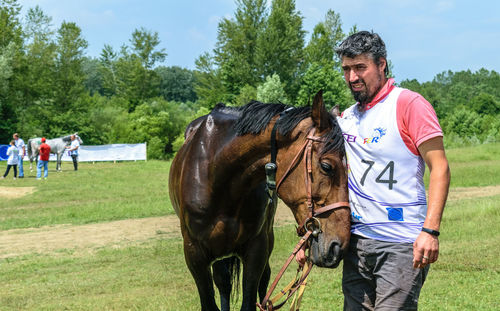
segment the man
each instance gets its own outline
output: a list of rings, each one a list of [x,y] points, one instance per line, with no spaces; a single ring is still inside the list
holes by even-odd
[[[24,141],[19,137],[18,133],[14,133],[13,136],[13,138],[15,142],[15,146],[18,148],[19,152],[19,160],[18,164],[19,174],[18,178],[24,178],[23,161],[24,158],[26,154],[26,149]]]
[[[72,158],[75,172],[78,168],[78,151],[80,144],[78,140],[75,135],[71,135],[70,140],[71,138],[71,145],[65,148],[69,148],[69,153]]]
[[[48,175],[48,165],[50,154],[51,147],[47,144],[46,145],[46,141],[45,137],[41,137],[41,144],[39,147],[39,159],[37,167],[37,180],[41,180],[41,176],[42,166],[44,170],[44,179],[47,179]]]
[[[450,173],[443,145],[443,134],[433,108],[420,94],[394,86],[394,79],[387,79],[388,70],[385,44],[376,33],[361,31],[348,37],[336,50],[340,58],[345,80],[357,103],[346,110],[338,120],[344,135],[348,163],[349,187],[352,216],[351,238],[349,251],[344,260],[343,278],[344,310],[416,310],[420,291],[431,263],[438,259],[439,245],[438,238],[441,220],[449,188]],[[426,163],[430,169],[429,196],[427,203],[423,179]]]

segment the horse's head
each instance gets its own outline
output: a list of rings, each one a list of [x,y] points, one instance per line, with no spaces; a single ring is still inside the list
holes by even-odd
[[[80,144],[83,144],[83,140],[79,137],[78,132],[77,132],[73,134]]]
[[[321,91],[314,98],[310,118],[305,119],[298,124],[289,136],[289,140],[280,153],[277,176],[279,197],[290,207],[299,226],[299,234],[312,231],[310,242],[310,256],[314,264],[323,267],[337,267],[348,246],[350,235],[350,210],[348,204],[347,171],[342,133],[336,120],[325,108]]]

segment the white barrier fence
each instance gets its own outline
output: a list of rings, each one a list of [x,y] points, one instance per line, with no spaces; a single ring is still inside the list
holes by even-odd
[[[83,145],[78,148],[79,152],[78,161],[81,162],[113,161],[126,161],[147,160],[146,143],[140,144],[119,144],[101,145],[93,146]],[[62,158],[62,161],[73,161],[66,151]],[[56,161],[56,155],[51,154],[50,161]]]
[[[79,162],[115,161],[126,161],[147,160],[147,147],[145,142],[140,144],[121,144],[99,145],[94,146],[86,145],[79,146],[79,156],[78,158]],[[0,160],[7,160],[7,156],[2,154],[6,152],[8,145],[2,145],[0,157]],[[72,159],[66,150],[62,157],[62,161],[72,161]],[[56,155],[52,154],[50,156],[50,161],[57,161]],[[29,161],[27,155],[23,160]]]

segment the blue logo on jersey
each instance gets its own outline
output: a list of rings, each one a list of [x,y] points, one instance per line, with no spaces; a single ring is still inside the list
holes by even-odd
[[[401,208],[386,208],[388,212],[388,220],[397,221],[404,221],[403,214],[403,209]]]
[[[359,215],[356,215],[353,211],[352,214],[351,214],[354,219],[359,220],[363,217]]]
[[[387,130],[383,128],[379,127],[374,129],[374,132],[372,137],[364,138],[363,143],[363,144],[376,143],[380,142],[381,137],[382,137],[387,134],[386,133]]]

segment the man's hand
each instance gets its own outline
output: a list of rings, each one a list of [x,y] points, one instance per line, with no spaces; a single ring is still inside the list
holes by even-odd
[[[436,262],[438,258],[439,250],[439,242],[438,237],[425,232],[421,232],[413,244],[413,268],[423,268],[428,264]]]
[[[297,253],[295,257],[296,260],[298,264],[302,267],[303,267],[305,263],[307,258],[305,254],[305,250],[306,246],[307,243],[304,243]]]

